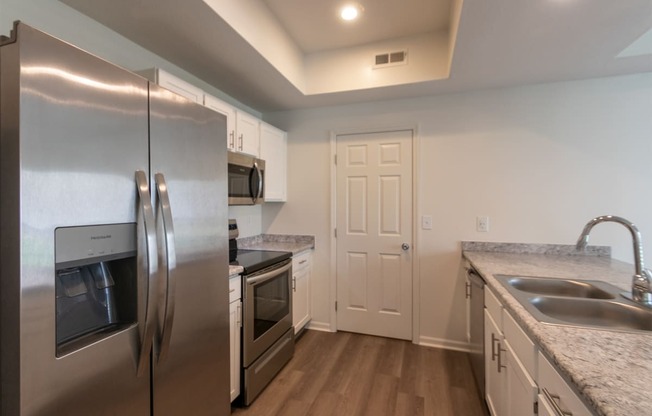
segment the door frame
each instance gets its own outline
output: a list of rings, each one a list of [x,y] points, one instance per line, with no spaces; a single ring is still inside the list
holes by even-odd
[[[420,145],[419,124],[369,128],[339,129],[330,131],[330,207],[331,211],[329,240],[330,246],[330,281],[329,298],[330,332],[337,332],[337,318],[335,306],[337,299],[337,240],[334,236],[337,222],[337,167],[335,161],[338,135],[361,134],[368,134],[408,130],[412,131],[412,241],[410,242],[412,251],[412,343],[418,344],[420,337],[420,301],[419,246],[418,242],[421,240],[420,229],[417,225],[420,212],[419,206],[420,196],[417,191],[420,178],[420,168],[417,155],[420,154]]]

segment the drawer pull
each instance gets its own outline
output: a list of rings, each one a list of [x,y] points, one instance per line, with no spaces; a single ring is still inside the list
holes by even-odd
[[[559,396],[555,394],[551,394],[547,389],[548,388],[543,388],[542,390],[544,395],[553,407],[555,411],[558,416],[573,416],[572,412],[565,411],[561,409],[559,402],[560,402],[560,398]]]
[[[235,287],[234,289],[230,289],[230,292],[228,293],[232,293],[236,291]]]
[[[496,355],[495,346],[496,342],[500,340],[492,333],[491,336],[492,343],[491,344],[491,357],[492,361],[495,361],[496,359],[497,353]]]
[[[506,352],[506,350],[501,347],[500,342],[498,342],[497,365],[497,372],[500,373],[501,373],[501,369],[505,369],[507,368],[506,366],[502,364],[502,357],[501,353],[504,352]]]
[[[308,260],[303,260],[299,262],[299,265],[305,264],[307,261]]]

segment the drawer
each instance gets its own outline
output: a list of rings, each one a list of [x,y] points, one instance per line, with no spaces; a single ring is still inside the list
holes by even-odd
[[[535,345],[510,314],[505,310],[503,310],[503,332],[505,337],[509,342],[515,354],[522,364],[525,369],[532,378],[536,380],[537,372],[537,355],[538,349]]]
[[[241,275],[237,275],[229,278],[229,303],[241,299],[241,294],[242,288],[241,279],[242,279]]]
[[[293,274],[303,269],[310,267],[312,263],[312,251],[308,250],[296,256],[293,256],[292,260],[292,264]]]
[[[492,318],[501,332],[503,331],[502,312],[502,305],[496,297],[489,288],[488,286],[485,286],[485,307]]]
[[[557,405],[564,411],[570,413],[574,416],[591,416],[592,413],[559,373],[543,354],[539,351],[538,358],[538,383],[541,395],[544,397],[546,404],[550,406]],[[550,395],[553,403],[545,397],[546,393]]]

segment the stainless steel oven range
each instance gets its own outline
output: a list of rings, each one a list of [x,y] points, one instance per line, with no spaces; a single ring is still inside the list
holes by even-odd
[[[248,406],[292,357],[294,352],[294,331],[292,325],[292,297],[291,280],[292,272],[291,253],[286,252],[251,250],[238,250],[236,260],[230,264],[236,264],[244,267],[243,280],[243,292],[242,361],[243,373],[242,403]]]

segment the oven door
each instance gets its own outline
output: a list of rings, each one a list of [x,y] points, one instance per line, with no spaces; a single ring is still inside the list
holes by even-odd
[[[243,349],[243,364],[245,368],[253,363],[256,359],[279,339],[292,325],[292,293],[291,286],[292,264],[290,259],[251,275],[246,275],[244,281]]]

